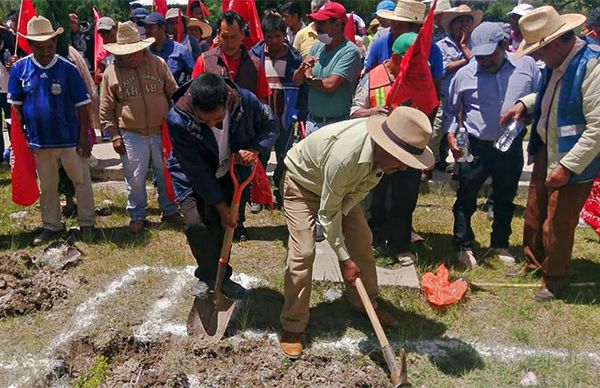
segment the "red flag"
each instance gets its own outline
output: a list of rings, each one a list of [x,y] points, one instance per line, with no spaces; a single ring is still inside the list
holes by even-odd
[[[164,16],[166,16],[167,8],[168,10],[167,4],[167,0],[153,0],[153,5],[155,12],[156,12]]]
[[[40,195],[36,177],[36,170],[35,161],[31,152],[21,124],[19,116],[13,106],[11,109],[11,127],[10,138],[12,151],[10,160],[12,184],[12,199],[14,203],[23,206],[29,206],[36,202]]]
[[[19,15],[17,23],[17,32],[27,36],[27,25],[30,19],[36,16],[36,11],[34,6],[32,0],[22,0],[21,2]],[[17,35],[17,45],[24,51],[28,54],[31,54],[31,49],[26,39]]]
[[[256,172],[252,184],[250,191],[251,202],[269,207],[272,212],[274,208],[274,203],[269,181],[262,163],[259,160],[256,164]]]
[[[186,11],[186,15],[191,18],[192,17],[191,6],[194,3],[199,3],[201,10],[203,20],[204,19],[206,19],[210,14],[208,10],[202,1],[196,0],[188,0],[187,8]]]
[[[175,195],[171,178],[169,171],[167,167],[167,162],[169,157],[171,153],[172,147],[171,141],[166,120],[163,120],[162,127],[161,135],[162,145],[162,153],[163,169],[165,180],[165,184],[167,193],[167,197],[173,202],[175,202]]]
[[[183,31],[182,14],[181,9],[178,9],[177,28],[178,26],[177,38],[177,43],[178,41],[180,44],[183,39]]]
[[[243,39],[243,44],[249,51],[255,44],[264,39],[264,36],[261,27],[261,22],[259,18],[255,0],[223,0],[221,8],[223,12],[231,10],[237,12],[247,24],[249,28],[250,36]]]
[[[356,32],[354,18],[354,12],[351,12],[347,19],[347,21],[344,30],[344,36],[350,41],[356,44],[355,35],[356,37]]]
[[[429,116],[439,104],[436,90],[433,81],[429,65],[429,60],[433,31],[434,11],[438,0],[435,0],[417,37],[414,43],[407,51],[402,60],[399,76],[396,79],[387,97],[386,105],[392,108],[402,105],[407,105],[410,101],[410,106],[420,110]]]
[[[96,76],[98,73],[98,64],[106,57],[107,51],[105,50],[102,35],[99,35],[97,25],[101,15],[95,8],[93,8],[94,26],[94,72],[96,85],[100,83]]]

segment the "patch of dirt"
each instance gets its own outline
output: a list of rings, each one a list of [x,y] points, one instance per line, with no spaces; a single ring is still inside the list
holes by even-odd
[[[8,316],[21,315],[36,310],[47,310],[66,298],[70,292],[85,282],[85,277],[68,275],[64,268],[53,268],[36,264],[35,258],[23,253],[16,253],[12,255],[0,256],[0,318]]]
[[[292,362],[282,356],[277,346],[265,336],[247,339],[237,337],[225,339],[213,346],[197,342],[190,338],[168,337],[157,342],[147,343],[141,342],[131,337],[116,334],[106,345],[94,344],[94,337],[84,337],[70,343],[59,352],[60,365],[38,385],[48,386],[58,381],[76,379],[89,369],[98,355],[107,357],[110,371],[102,386],[120,386],[141,387],[164,386],[183,387],[200,386],[204,387],[257,386],[279,387],[304,386],[384,387],[391,385],[384,369],[367,357],[362,357],[359,361],[346,354],[338,353],[316,354],[309,351],[302,359]]]

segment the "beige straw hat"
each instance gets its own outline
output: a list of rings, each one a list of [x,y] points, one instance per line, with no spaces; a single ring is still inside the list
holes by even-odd
[[[586,20],[586,16],[579,14],[569,14],[559,15],[553,7],[549,6],[542,6],[526,14],[519,19],[519,24],[523,37],[523,39],[516,53],[517,57],[521,57],[538,49],[546,45],[567,32],[576,28],[584,24]]]
[[[34,41],[46,41],[55,37],[63,33],[64,29],[60,27],[55,31],[53,30],[51,22],[47,19],[42,16],[35,16],[30,19],[27,25],[27,35],[16,33],[21,37]]]
[[[476,26],[480,24],[483,18],[483,11],[479,10],[472,10],[469,6],[465,5],[462,5],[446,10],[441,13],[441,18],[440,23],[442,27],[445,31],[449,31],[449,27],[453,20],[458,17],[465,15],[473,16],[473,26]]]
[[[391,155],[408,166],[417,169],[426,169],[431,167],[434,163],[434,157],[432,151],[427,146],[432,134],[432,128],[428,117],[422,112],[416,109],[404,106],[401,106],[394,109],[389,116],[381,115],[375,115],[368,118],[367,122],[367,130],[372,139],[382,148]]]
[[[444,11],[451,9],[452,7],[450,0],[438,0],[436,6],[436,8],[434,12],[434,16]],[[423,0],[422,2],[425,4],[432,4],[434,0]]]
[[[190,18],[189,20],[188,27],[197,27],[201,29],[202,33],[202,38],[204,38],[208,37],[212,35],[212,27],[207,23],[199,20],[195,18]]]
[[[394,11],[387,10],[383,9],[376,12],[377,16],[389,20],[405,22],[417,24],[422,24],[425,16],[426,5],[418,1],[406,0],[398,0]]]
[[[109,52],[115,55],[125,55],[134,53],[145,49],[155,42],[155,38],[152,37],[142,40],[138,31],[133,22],[129,21],[125,22],[119,22],[117,33],[117,42],[113,43],[105,44],[105,49]]]

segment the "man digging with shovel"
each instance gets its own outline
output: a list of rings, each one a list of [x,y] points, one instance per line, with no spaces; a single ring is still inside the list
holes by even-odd
[[[372,236],[360,203],[381,178],[383,173],[390,174],[407,168],[426,169],[434,164],[433,154],[427,146],[432,130],[427,116],[414,108],[398,107],[389,116],[379,115],[336,123],[324,127],[296,145],[289,151],[285,160],[286,172],[284,178],[284,212],[289,232],[287,264],[284,285],[285,300],[281,315],[282,332],[280,344],[283,352],[290,358],[298,358],[302,353],[302,335],[308,323],[312,270],[315,254],[315,222],[318,216],[324,229],[325,236],[338,257],[342,274],[347,287],[345,295],[348,301],[359,310],[365,310],[355,287],[356,278],[361,278],[380,322],[383,326],[396,327],[399,323],[392,315],[378,307],[374,299],[378,292],[376,268],[372,247]]]

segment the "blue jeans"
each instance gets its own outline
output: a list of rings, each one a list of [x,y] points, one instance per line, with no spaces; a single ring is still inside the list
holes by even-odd
[[[307,136],[324,126],[345,120],[348,118],[344,117],[320,118],[318,119],[313,116],[309,114],[306,120],[306,128]]]
[[[161,134],[149,136],[140,135],[129,131],[123,130],[123,138],[126,150],[126,154],[121,156],[125,178],[128,190],[128,197],[127,210],[132,221],[145,219],[147,202],[146,181],[148,170],[150,163],[157,183],[158,193],[158,200],[160,209],[164,215],[171,215],[178,211],[176,204],[167,198],[161,147],[162,149]]]

